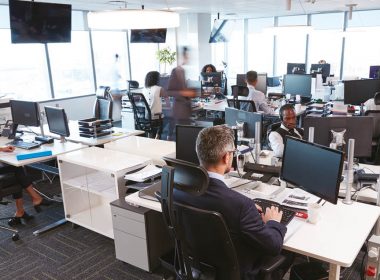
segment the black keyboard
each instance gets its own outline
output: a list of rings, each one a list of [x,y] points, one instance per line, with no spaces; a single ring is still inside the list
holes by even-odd
[[[32,142],[27,142],[21,141],[15,140],[17,141],[12,141],[8,143],[7,144],[15,147],[28,150],[40,147],[41,144],[40,143]]]
[[[270,208],[271,206],[275,206],[279,208],[283,213],[281,221],[282,224],[286,226],[287,225],[288,225],[290,221],[294,218],[295,214],[295,212],[283,206],[276,202],[264,199],[258,198],[254,199],[253,198],[254,203],[258,205],[262,208],[263,212],[265,213],[266,208]]]
[[[252,163],[246,163],[244,166],[244,171],[247,172],[251,171],[252,172],[257,173],[261,173],[277,175],[278,176],[280,172],[281,168],[282,167],[267,165]]]

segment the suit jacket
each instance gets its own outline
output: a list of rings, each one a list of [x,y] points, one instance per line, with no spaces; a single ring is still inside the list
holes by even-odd
[[[222,214],[230,231],[230,235],[234,243],[239,262],[241,275],[242,279],[255,279],[261,267],[264,260],[268,257],[278,255],[281,251],[286,230],[285,226],[275,221],[268,221],[265,225],[261,217],[252,200],[237,192],[230,189],[221,181],[214,178],[210,178],[208,190],[202,196],[196,197],[175,189],[174,196],[175,201],[202,209],[215,211]]]

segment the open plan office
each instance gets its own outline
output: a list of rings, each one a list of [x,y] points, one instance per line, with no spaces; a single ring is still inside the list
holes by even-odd
[[[170,1],[105,2],[0,0],[0,279],[303,279],[378,279],[380,274],[380,78],[379,30],[380,4],[375,1],[305,1],[281,0],[228,2]]]

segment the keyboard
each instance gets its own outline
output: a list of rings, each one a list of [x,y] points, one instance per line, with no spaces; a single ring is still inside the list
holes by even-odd
[[[262,208],[263,212],[265,213],[266,208],[270,208],[271,206],[275,206],[279,208],[283,213],[281,221],[282,224],[286,226],[287,225],[288,225],[290,221],[294,218],[295,214],[295,212],[283,206],[276,202],[264,199],[258,198],[254,199],[253,198],[254,203],[258,205]]]
[[[19,148],[28,150],[40,147],[41,144],[40,143],[32,142],[16,141],[12,141],[6,144],[9,145]]]

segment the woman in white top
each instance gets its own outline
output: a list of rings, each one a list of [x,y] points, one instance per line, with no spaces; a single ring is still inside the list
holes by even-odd
[[[151,71],[146,74],[145,81],[145,87],[143,91],[144,96],[148,103],[151,110],[152,118],[153,119],[159,119],[162,113],[162,106],[161,97],[162,97],[164,93],[164,89],[160,86],[158,86],[160,76],[159,72],[155,71]]]

